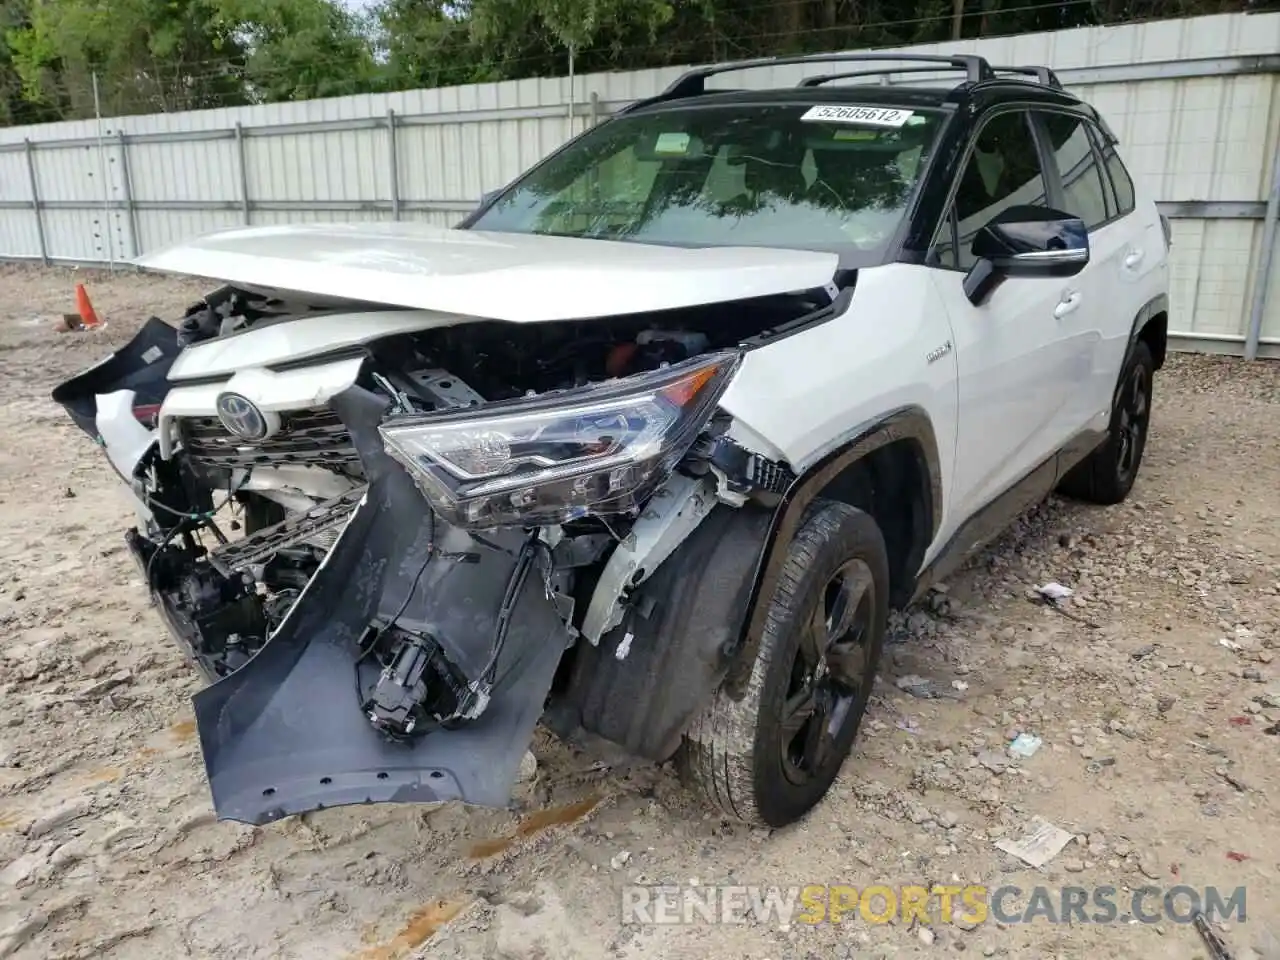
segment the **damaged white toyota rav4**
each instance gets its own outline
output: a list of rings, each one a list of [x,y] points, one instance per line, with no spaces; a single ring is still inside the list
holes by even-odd
[[[210,684],[194,697],[201,745],[218,816],[254,823],[335,805],[403,800],[504,806],[535,725],[606,738],[638,757],[669,761],[730,816],[775,827],[798,819],[824,796],[853,743],[871,691],[891,606],[904,606],[1051,490],[1109,504],[1127,496],[1143,456],[1155,372],[1166,354],[1168,224],[1127,173],[1108,125],[1043,68],[995,68],[980,58],[831,55],[702,68],[573,140],[493,196],[456,229],[397,224],[275,226],[222,232],[141,258],[141,268],[212,278],[223,284],[173,325],[152,318],[125,349],[56,389],[53,397],[97,441],[136,497],[140,520],[126,537],[166,625]],[[853,61],[864,69],[812,77],[790,89],[707,91],[708,76],[765,64]],[[892,58],[895,73],[925,70],[964,77],[929,89],[859,83]]]

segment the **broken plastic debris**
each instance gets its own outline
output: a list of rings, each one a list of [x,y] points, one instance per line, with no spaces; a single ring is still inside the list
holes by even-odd
[[[912,674],[897,678],[896,685],[899,689],[912,696],[921,699],[941,699],[962,700],[967,685],[959,686],[953,683],[954,690],[942,686],[927,678]]]
[[[968,690],[969,685],[967,682],[960,680],[952,680],[951,686],[956,690],[960,692],[964,692]]]
[[[919,734],[919,726],[918,721],[910,717],[904,717],[896,721],[895,727],[911,734]]]
[[[1235,851],[1228,851],[1226,854],[1227,859],[1234,861],[1232,862],[1240,863],[1249,859],[1249,855]]]
[[[1059,854],[1066,845],[1074,839],[1074,835],[1040,818],[1033,818],[1028,825],[1028,831],[1016,840],[1004,839],[994,843],[997,848],[1018,858],[1036,868],[1042,867]]]
[[[1225,637],[1219,639],[1219,645],[1233,651],[1238,651],[1242,649],[1241,645]]]
[[[1030,758],[1038,751],[1042,744],[1042,738],[1031,734],[1021,733],[1011,743],[1009,747],[1010,753],[1023,758]]]
[[[918,675],[911,674],[897,678],[896,685],[899,689],[917,698],[928,699],[934,696],[932,685],[929,680]]]
[[[1036,592],[1044,599],[1051,602],[1055,602],[1069,598],[1073,595],[1073,590],[1056,582],[1050,582],[1035,588]]]

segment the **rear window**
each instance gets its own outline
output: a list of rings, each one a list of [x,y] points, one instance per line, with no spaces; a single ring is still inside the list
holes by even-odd
[[[596,128],[520,180],[470,226],[476,230],[535,233],[690,246],[754,245],[829,250],[863,263],[877,258],[892,239],[909,205],[945,115],[939,111],[898,109],[871,105],[778,105],[686,108],[619,118]]]

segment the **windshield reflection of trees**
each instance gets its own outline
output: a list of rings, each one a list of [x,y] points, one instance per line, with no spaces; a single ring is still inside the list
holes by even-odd
[[[763,129],[757,117],[740,117],[717,124],[714,132],[688,129],[693,156],[663,158],[636,145],[653,141],[653,131],[629,129],[581,143],[522,184],[509,201],[532,218],[524,229],[612,239],[727,240],[731,234],[779,234],[779,239],[805,240],[807,232],[824,228],[833,233],[852,220],[865,217],[873,231],[888,216],[895,220],[906,204],[913,182],[902,174],[897,158],[916,144],[834,141],[824,150],[812,131]],[[612,177],[602,177],[600,169],[632,147],[639,164],[658,162],[649,191],[628,191]],[[726,197],[713,195],[730,182],[720,183],[716,165],[742,168],[736,194]],[[810,176],[802,172],[810,150]],[[818,128],[819,135],[829,135],[829,128]],[[819,235],[809,238],[821,244],[825,238]]]

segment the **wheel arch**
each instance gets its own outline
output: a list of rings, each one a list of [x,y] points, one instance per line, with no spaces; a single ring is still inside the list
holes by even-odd
[[[1131,352],[1139,341],[1146,342],[1151,350],[1157,371],[1163,366],[1167,355],[1169,300],[1167,294],[1160,294],[1145,303],[1134,319],[1124,360],[1127,364]]]
[[[749,608],[738,647],[724,682],[725,693],[736,699],[742,697],[761,639],[768,605],[789,546],[814,500],[819,497],[838,500],[868,512],[880,525],[890,553],[891,604],[904,605],[914,592],[914,581],[929,545],[937,535],[943,511],[942,475],[936,435],[929,414],[919,406],[906,406],[885,414],[858,431],[853,438],[819,460],[794,481],[775,510],[756,567]]]

